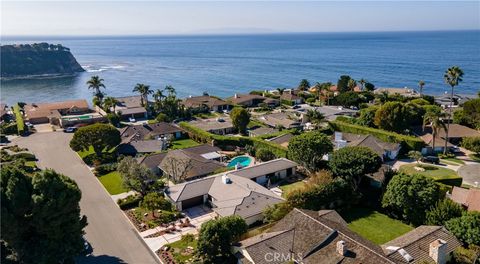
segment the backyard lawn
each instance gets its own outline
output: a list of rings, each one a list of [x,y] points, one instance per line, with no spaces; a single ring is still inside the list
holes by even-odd
[[[199,145],[200,145],[199,143],[191,139],[179,139],[181,140],[176,140],[172,142],[172,147],[171,145],[170,149],[182,149],[192,147]]]
[[[450,165],[458,166],[460,165],[464,165],[465,163],[464,161],[456,158],[444,158],[446,159],[442,159],[440,160]]]
[[[436,180],[442,179],[457,178],[458,176],[456,172],[450,169],[445,168],[437,166],[428,165],[420,164],[407,164],[400,167],[400,171],[410,175],[415,174],[422,175],[426,177],[430,177]],[[415,167],[420,167],[424,169],[426,170],[424,171],[419,171],[415,170]]]
[[[100,177],[98,177],[100,181],[110,194],[113,195],[123,193],[129,191],[123,187],[122,184],[122,180],[120,175],[118,171],[114,171]]]
[[[289,183],[291,184],[280,185],[279,188],[283,191],[282,193],[282,197],[284,197],[284,198],[291,192],[295,190],[301,189],[305,187],[306,185],[306,183],[302,181],[297,181],[299,182]]]
[[[413,230],[413,227],[403,223],[401,221],[390,218],[388,216],[367,208],[352,208],[341,214],[344,219],[348,222],[348,227],[365,238],[376,244],[382,244]]]

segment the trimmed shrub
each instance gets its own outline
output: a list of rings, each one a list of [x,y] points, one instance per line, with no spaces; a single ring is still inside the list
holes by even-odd
[[[282,99],[281,101],[281,105],[282,104],[290,106],[293,106],[294,104],[294,102],[289,100],[286,100]]]
[[[330,121],[329,123],[332,129],[343,132],[358,134],[369,134],[374,136],[382,140],[387,142],[398,143],[402,144],[402,146],[408,150],[421,150],[425,143],[419,138],[413,136],[403,135],[393,132],[357,125],[336,120],[334,121]]]
[[[13,158],[16,159],[20,159],[22,158],[26,160],[27,161],[36,161],[36,157],[35,155],[31,153],[23,152],[24,153],[20,153],[12,155]]]
[[[20,111],[20,106],[17,104],[16,103],[13,107],[13,112],[14,112],[17,125],[18,136],[19,135],[23,135],[25,131],[25,126],[22,113]]]
[[[141,196],[137,195],[130,195],[125,198],[121,199],[118,200],[117,203],[122,210],[126,210],[134,208],[139,206],[140,201],[142,200]]]
[[[98,176],[104,175],[116,170],[117,166],[117,163],[109,163],[107,164],[102,164],[95,167],[95,175]]]
[[[17,134],[18,132],[17,124],[14,122],[10,123],[7,123],[0,125],[0,133],[6,135],[10,135]]]

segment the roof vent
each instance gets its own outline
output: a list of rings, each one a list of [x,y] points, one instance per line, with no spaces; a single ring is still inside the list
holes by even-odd
[[[225,174],[223,175],[222,176],[222,183],[225,184],[231,184],[231,179]]]
[[[393,252],[397,252],[408,262],[410,262],[414,260],[412,256],[409,254],[402,248],[395,246],[390,246],[386,247],[387,250]]]
[[[345,241],[341,240],[336,243],[336,247],[337,253],[341,255],[341,256],[345,256],[347,252],[347,247]]]

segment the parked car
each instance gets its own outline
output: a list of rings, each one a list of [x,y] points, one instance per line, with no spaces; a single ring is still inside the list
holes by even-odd
[[[136,122],[136,119],[132,117],[130,117],[129,120],[129,122]]]
[[[438,157],[434,156],[424,156],[426,157],[422,157],[421,160],[422,162],[435,164],[439,164],[440,160]]]
[[[292,105],[292,109],[298,109],[302,107],[298,105],[294,105],[293,107]]]
[[[63,130],[65,133],[73,133],[78,129],[75,127],[68,127]]]

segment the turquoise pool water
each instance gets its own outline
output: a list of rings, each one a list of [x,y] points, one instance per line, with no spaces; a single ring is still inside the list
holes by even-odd
[[[238,156],[233,159],[228,163],[227,167],[235,167],[235,166],[238,162],[239,166],[240,167],[245,167],[249,165],[251,162],[252,160],[253,159],[247,156]]]

